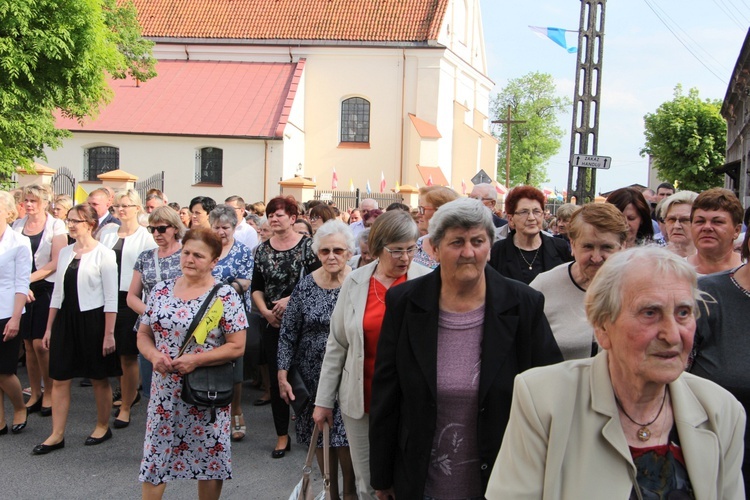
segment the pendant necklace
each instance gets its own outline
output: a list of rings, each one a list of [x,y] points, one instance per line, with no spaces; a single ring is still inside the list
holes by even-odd
[[[524,262],[528,265],[528,270],[532,270],[534,262],[536,261],[541,246],[537,248],[533,258],[530,263],[527,259],[526,259],[521,249],[517,247],[520,254]]]
[[[654,419],[647,423],[642,424],[636,421],[628,415],[617,396],[615,394],[615,399],[618,407],[629,420],[640,427],[636,433],[636,437],[642,442],[648,441],[651,437],[652,433],[648,426],[652,425],[659,417],[664,407],[667,393],[667,389],[666,386],[662,402],[658,412]]]

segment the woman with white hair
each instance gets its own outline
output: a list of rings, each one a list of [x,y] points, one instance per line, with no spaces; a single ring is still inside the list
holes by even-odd
[[[441,206],[430,220],[429,235],[439,266],[436,271],[390,290],[385,297],[385,314],[377,348],[370,417],[370,461],[371,483],[380,498],[454,498],[469,499],[482,498],[504,433],[511,402],[510,395],[514,377],[528,368],[563,361],[543,312],[544,297],[524,284],[504,277],[487,265],[495,231],[490,211],[477,199],[460,198]]]
[[[142,252],[156,248],[157,244],[147,229],[139,223],[139,217],[143,211],[141,198],[135,190],[130,189],[116,193],[113,206],[117,217],[121,221],[121,225],[109,224],[98,233],[98,239],[104,246],[114,251],[118,268],[118,308],[115,326],[115,336],[117,352],[120,359],[123,374],[120,378],[120,391],[113,396],[115,405],[120,407],[113,425],[116,430],[129,426],[131,407],[141,400],[138,390],[139,375],[137,337],[134,329],[139,315],[127,305],[127,295],[132,279],[135,263]]]
[[[684,498],[745,499],[741,469],[746,415],[737,400],[716,384],[684,372],[692,348],[696,322],[697,302],[700,298],[694,269],[686,260],[660,247],[638,247],[612,255],[597,273],[585,296],[586,314],[604,351],[595,357],[527,371],[516,378],[509,422],[486,495],[487,499],[630,498]]]
[[[664,237],[667,244],[667,248],[682,257],[687,257],[696,253],[696,249],[693,240],[691,229],[691,212],[693,203],[699,194],[691,191],[680,191],[663,200],[659,215],[665,226]]]
[[[332,219],[320,226],[313,237],[312,248],[323,265],[299,281],[292,294],[281,324],[278,355],[278,379],[281,396],[287,403],[297,398],[288,380],[288,372],[293,366],[297,369],[309,392],[313,394],[317,391],[318,383],[329,334],[331,317],[344,280],[351,270],[347,261],[354,249],[354,238],[348,226],[339,219]],[[349,446],[339,406],[335,403],[333,411],[333,424],[330,433],[331,498],[338,498],[338,464],[341,464],[343,479],[343,496],[356,498],[355,476],[353,471]],[[300,445],[309,446],[315,424],[312,417],[313,405],[309,404],[297,415],[296,426],[297,440]],[[323,471],[323,435],[318,438],[317,459]]]

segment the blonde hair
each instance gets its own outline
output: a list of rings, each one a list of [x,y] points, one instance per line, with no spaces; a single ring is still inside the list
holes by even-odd
[[[22,188],[22,194],[24,199],[29,195],[34,197],[44,204],[49,204],[51,196],[51,189],[41,185],[37,184],[30,184]]]
[[[139,214],[143,211],[142,201],[140,196],[136,190],[130,189],[122,190],[117,192],[114,197],[114,202],[117,203],[124,197],[128,198],[137,206],[137,210]]]
[[[16,207],[16,202],[14,196],[9,193],[5,191],[0,191],[0,203],[4,204],[5,208],[8,213],[8,219],[6,222],[9,224],[17,218],[18,214]]]

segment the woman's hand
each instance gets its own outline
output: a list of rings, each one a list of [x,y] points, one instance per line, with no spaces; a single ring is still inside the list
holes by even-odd
[[[115,342],[114,333],[109,334],[105,333],[104,337],[102,354],[104,358],[105,357],[115,353]]]
[[[276,328],[280,328],[280,318],[279,318],[271,311],[267,309],[266,310],[266,311],[262,313],[264,318],[269,324],[272,327]]]
[[[386,490],[376,490],[376,495],[378,499],[379,500],[395,500],[396,498],[393,488],[390,488]]]
[[[29,290],[26,301],[27,304],[35,301],[35,296],[33,292],[34,291]]]
[[[44,349],[49,350],[50,344],[51,330],[47,329],[42,339],[42,345]]]
[[[274,306],[272,310],[273,313],[280,321],[286,309],[288,303],[290,299],[290,295],[273,302]]]
[[[289,404],[296,399],[291,386],[288,382],[287,376],[288,372],[287,370],[279,370],[277,374],[279,389],[281,398],[288,404]]]
[[[19,330],[20,326],[20,317],[11,316],[6,325],[3,332],[3,342],[11,341],[17,334]]]
[[[333,427],[333,413],[331,408],[327,408],[318,406],[315,406],[313,413],[313,419],[316,424],[322,433],[324,424],[326,421],[329,425],[329,427]]]
[[[199,365],[196,359],[196,355],[192,354],[186,354],[174,359],[171,363],[172,367],[172,371],[184,375],[193,372]]]
[[[151,360],[154,370],[158,373],[165,375],[172,372],[174,370],[171,358],[166,354],[160,351],[157,356],[156,356]]]

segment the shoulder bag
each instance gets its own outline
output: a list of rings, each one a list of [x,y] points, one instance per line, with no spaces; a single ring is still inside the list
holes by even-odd
[[[234,363],[230,361],[220,365],[199,367],[182,377],[182,388],[181,397],[186,403],[197,406],[207,407],[211,409],[211,423],[215,422],[216,409],[229,405],[232,401],[234,381]],[[187,332],[186,338],[177,357],[181,356],[185,351],[190,341],[194,336],[194,331],[202,319],[213,298],[224,283],[223,282],[214,286],[194,317]]]

